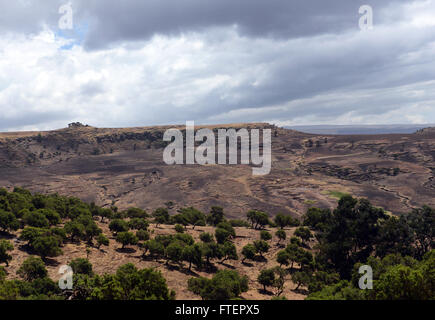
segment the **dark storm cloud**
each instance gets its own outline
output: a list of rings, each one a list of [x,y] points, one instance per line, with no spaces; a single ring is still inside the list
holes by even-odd
[[[94,18],[91,30],[86,41],[86,46],[90,48],[99,48],[114,42],[121,42],[127,40],[138,40],[147,39],[156,34],[178,35],[183,32],[196,31],[203,31],[209,27],[236,25],[241,34],[252,37],[267,37],[290,38],[311,36],[317,34],[341,32],[350,28],[358,29],[359,7],[364,4],[372,5],[375,11],[394,4],[407,2],[403,0],[364,0],[331,0],[327,1],[311,0],[298,0],[294,1],[286,0],[221,0],[217,1],[205,0],[154,0],[140,1],[128,0],[124,1],[112,0],[101,1],[95,0],[77,2],[80,12],[87,12]]]

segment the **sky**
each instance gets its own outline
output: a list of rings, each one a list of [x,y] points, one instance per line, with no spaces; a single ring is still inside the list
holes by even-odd
[[[435,123],[435,0],[291,0],[146,0],[142,1],[96,0],[0,0],[0,131],[33,130],[48,130],[66,127],[68,123],[76,121],[99,127],[126,127],[184,123],[188,121],[204,124],[247,122],[269,122],[277,125],[356,124],[410,124]],[[373,26],[369,29],[360,27],[360,21],[364,14],[359,12],[361,5],[370,5],[373,13]],[[65,21],[71,22],[72,29],[65,29]]]

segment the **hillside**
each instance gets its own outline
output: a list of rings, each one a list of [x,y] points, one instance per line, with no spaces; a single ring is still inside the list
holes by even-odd
[[[224,165],[202,166],[197,165],[169,166],[163,162],[163,132],[171,126],[109,129],[86,126],[77,126],[53,131],[5,133],[0,133],[0,185],[9,188],[18,185],[35,192],[50,193],[57,192],[62,195],[77,196],[83,200],[105,206],[115,205],[121,209],[136,206],[151,211],[165,203],[174,212],[181,207],[193,206],[205,211],[214,205],[222,206],[229,217],[234,218],[244,215],[248,207],[266,211],[272,215],[281,212],[299,216],[310,206],[329,208],[334,206],[338,194],[350,193],[358,197],[366,197],[374,204],[396,213],[409,211],[424,204],[435,206],[434,192],[435,188],[435,130],[425,129],[413,134],[367,135],[315,135],[279,128],[266,124],[207,126],[211,128],[268,127],[273,128],[272,143],[272,169],[269,175],[253,177],[251,168],[246,165]]]

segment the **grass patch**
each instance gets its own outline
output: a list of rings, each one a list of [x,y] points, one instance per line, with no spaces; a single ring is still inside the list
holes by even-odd
[[[351,194],[335,190],[329,190],[325,193],[328,195],[332,197],[337,199],[341,199],[342,197],[350,195]]]
[[[304,200],[304,204],[311,205],[313,205],[318,201],[314,200]]]

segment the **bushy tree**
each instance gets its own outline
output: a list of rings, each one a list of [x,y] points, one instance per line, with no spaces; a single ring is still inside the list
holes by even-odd
[[[243,256],[242,263],[247,259],[252,260],[254,259],[257,253],[256,247],[252,244],[247,244],[242,248],[242,252],[241,252]]]
[[[310,227],[315,230],[320,231],[324,231],[331,222],[332,215],[330,209],[309,208],[303,218],[303,225],[306,226]]]
[[[84,238],[85,234],[85,226],[78,221],[77,220],[73,220],[67,222],[64,227],[65,233],[70,236],[70,240],[73,242],[80,239]]]
[[[280,229],[281,230],[277,230],[275,234],[278,239],[279,239],[278,243],[282,242],[281,241],[286,239],[286,233],[285,231]]]
[[[102,233],[101,233],[97,236],[96,241],[97,239],[97,248],[100,249],[102,245],[107,246],[109,245],[109,239]]]
[[[7,267],[8,265],[9,267],[9,261],[12,260],[12,256],[8,254],[8,251],[12,251],[14,248],[12,244],[8,241],[4,240],[0,240],[0,263],[5,263]]]
[[[154,258],[157,258],[164,255],[165,249],[164,245],[160,242],[154,239],[153,239],[146,241],[144,245],[144,253],[148,251],[149,251],[150,256]]]
[[[268,231],[264,230],[260,232],[260,239],[266,241],[268,241],[272,239],[272,236]]]
[[[306,227],[300,227],[295,230],[294,235],[301,238],[304,244],[310,240],[313,236],[310,230]]]
[[[38,211],[30,211],[32,212],[28,212],[23,216],[23,220],[26,225],[34,227],[45,228],[49,227],[50,223],[49,221],[44,214]]]
[[[221,244],[225,243],[227,241],[231,238],[231,234],[228,230],[221,228],[217,228],[215,231],[215,237],[217,242]]]
[[[57,237],[53,236],[49,235],[51,236],[42,236],[38,237],[33,241],[32,246],[34,250],[37,255],[41,256],[42,259],[45,259],[47,257],[55,257],[62,254],[62,251],[59,246],[60,245],[59,240]]]
[[[280,250],[277,254],[277,262],[281,265],[279,266],[285,265],[289,265],[290,258],[291,258],[289,253],[285,250]]]
[[[222,253],[221,254],[223,258],[221,262],[222,263],[227,260],[238,260],[238,256],[236,246],[232,243],[228,241],[221,245],[220,249]]]
[[[295,226],[299,226],[299,224],[300,224],[298,220],[293,218],[289,215],[285,215],[280,213],[275,216],[274,221],[277,226],[282,229],[288,226],[292,227]]]
[[[139,208],[131,207],[133,208],[129,208],[126,212],[126,216],[133,219],[133,218],[137,218],[144,219],[148,217],[148,215],[146,211]]]
[[[221,258],[222,253],[220,249],[218,244],[216,242],[212,241],[213,242],[202,243],[202,249],[203,255],[206,259],[207,264],[210,264],[210,260],[213,259],[217,258]]]
[[[207,216],[206,221],[209,225],[216,226],[220,223],[224,221],[224,212],[222,207],[214,206],[211,209],[210,214]]]
[[[191,207],[188,208],[184,208],[180,209],[180,213],[184,216],[187,222],[193,226],[192,230],[193,228],[194,230],[197,225],[205,225],[206,221],[206,217],[205,214],[195,208]]]
[[[150,239],[150,233],[148,231],[144,230],[138,230],[136,233],[136,238],[137,236],[138,240],[142,241],[146,241]]]
[[[128,223],[129,228],[135,230],[147,230],[149,226],[149,223],[143,218],[132,218]]]
[[[183,251],[183,245],[178,241],[174,241],[167,246],[165,250],[165,255],[167,260],[166,263],[167,265],[170,261],[175,263],[179,263],[182,259]]]
[[[182,251],[182,258],[183,260],[188,262],[189,264],[189,270],[191,270],[192,263],[198,267],[196,268],[201,268],[202,264],[202,248],[200,244],[192,244],[194,245],[189,245],[184,247]]]
[[[169,223],[170,219],[170,217],[167,209],[165,208],[157,208],[153,213],[152,215],[156,224],[156,228],[159,224],[165,224]]]
[[[212,279],[202,278],[204,277],[196,278],[190,278],[188,281],[188,290],[198,295],[200,295],[203,300],[230,300],[239,297],[242,292],[246,292],[248,289],[248,280],[246,276],[242,277],[239,275],[237,271],[231,270],[220,270],[214,275]]]
[[[129,229],[128,223],[125,221],[121,219],[114,219],[110,222],[109,227],[109,229],[115,234],[119,233],[120,232],[127,232]]]
[[[263,285],[263,288],[265,292],[267,286],[271,286],[274,284],[275,278],[275,273],[273,269],[265,269],[261,270],[259,275],[257,279],[260,284]]]
[[[200,234],[200,240],[205,243],[208,243],[214,241],[213,235],[212,234],[207,232],[204,232]]]
[[[27,281],[32,281],[39,278],[43,278],[47,276],[48,273],[44,263],[41,258],[37,257],[29,257],[23,262],[21,266],[17,272],[18,275]]]
[[[69,263],[69,265],[72,269],[75,275],[76,274],[83,274],[91,276],[93,275],[93,269],[92,265],[89,261],[88,259],[82,258],[76,258]]]
[[[122,249],[123,249],[128,245],[134,245],[138,243],[138,239],[136,236],[136,235],[131,232],[119,232],[116,237],[116,241],[122,244]]]
[[[248,220],[251,224],[254,229],[263,228],[269,223],[269,219],[267,214],[264,212],[254,210],[250,210],[247,214],[247,218]]]
[[[263,254],[267,252],[269,252],[268,251],[270,247],[268,243],[266,241],[262,240],[256,240],[258,241],[254,241],[254,246],[255,248],[257,253],[259,253],[262,258],[263,256]]]
[[[1,210],[0,211],[0,230],[4,232],[6,232],[18,230],[19,226],[19,222],[18,220],[12,212],[8,212]]]
[[[177,233],[183,233],[184,231],[184,227],[182,225],[178,224],[176,224],[174,228]]]
[[[50,224],[54,226],[60,224],[61,222],[61,216],[55,211],[51,209],[40,209],[36,211],[42,214],[46,217]]]

